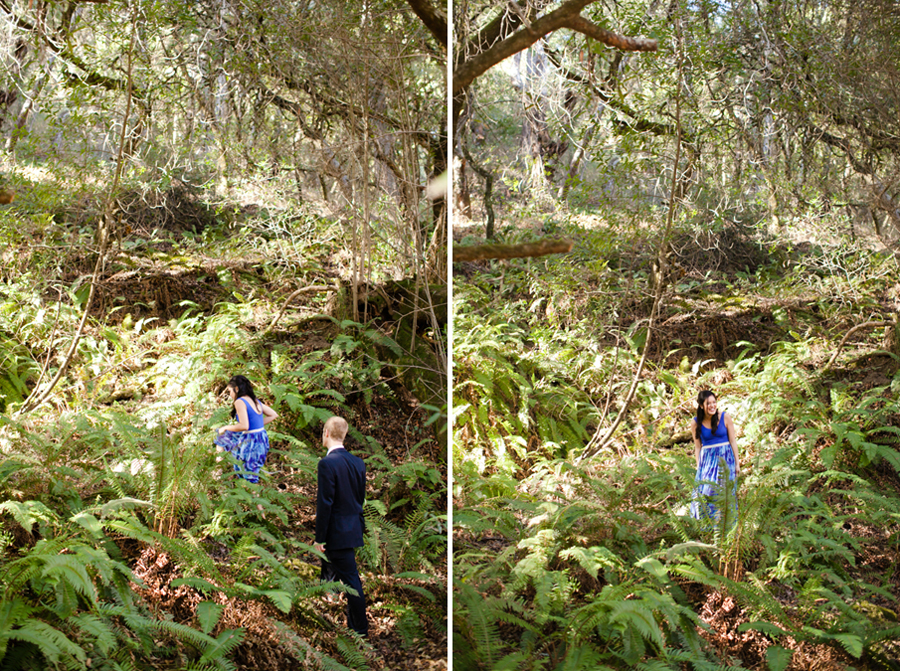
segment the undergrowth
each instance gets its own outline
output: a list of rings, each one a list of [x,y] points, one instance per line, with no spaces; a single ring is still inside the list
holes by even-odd
[[[281,292],[322,272],[323,259],[311,258],[298,273],[301,256],[322,251],[310,241],[332,228],[330,222],[291,218],[291,229],[268,231],[269,240],[244,232],[234,237],[230,220],[192,236],[157,234],[160,248],[174,249],[185,268],[217,261],[218,300],[204,305],[189,290],[175,301],[172,314],[122,295],[117,308],[89,319],[67,372],[45,404],[29,414],[17,414],[30,392],[50,379],[71,344],[86,296],[84,278],[68,280],[78,258],[63,255],[28,258],[29,275],[4,275],[0,293],[0,669],[280,669],[384,669],[386,649],[439,644],[446,616],[446,469],[427,424],[440,419],[440,411],[410,410],[410,400],[384,380],[397,375],[396,363],[385,358],[401,350],[386,328],[327,317],[283,319],[276,329],[266,329],[281,306]],[[382,643],[366,642],[346,630],[341,602],[329,599],[347,588],[319,580],[319,554],[313,549],[316,475],[322,422],[333,414],[345,415],[353,427],[348,444],[368,462],[367,534],[358,562]],[[269,431],[272,448],[258,486],[234,477],[231,459],[213,448],[214,429],[228,422],[229,404],[221,393],[231,374],[247,374],[260,397],[281,415]],[[49,222],[55,245],[68,237],[86,244],[89,231]],[[263,252],[259,272],[240,274],[230,269],[237,259]],[[116,263],[140,256],[155,253],[150,245],[126,249]],[[26,212],[6,213],[2,230],[8,233]],[[31,241],[21,236],[11,242],[25,246]]]
[[[895,260],[859,252],[846,244],[820,248],[803,259],[782,248],[769,266],[748,270],[691,268],[666,291],[650,358],[615,437],[596,457],[581,459],[590,438],[613,423],[647,341],[649,259],[639,257],[651,240],[607,264],[535,259],[485,266],[456,275],[454,338],[454,631],[455,669],[718,669],[899,668],[900,636],[896,608],[900,587],[900,458],[897,451],[900,379],[897,352],[885,348],[883,327],[865,331],[826,366],[838,342],[869,305],[869,320],[893,318],[880,307],[894,291]],[[741,474],[735,525],[694,520],[689,513],[695,468],[688,428],[698,390],[712,388],[740,428]],[[702,331],[707,318],[751,325],[722,347]],[[572,255],[595,254],[616,232],[574,229],[578,241]],[[772,323],[780,335],[762,338],[761,321]],[[692,343],[679,325],[685,320],[696,325]],[[854,273],[831,272],[851,264]]]

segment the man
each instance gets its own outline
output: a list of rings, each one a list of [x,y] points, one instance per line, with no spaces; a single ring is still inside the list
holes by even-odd
[[[334,415],[325,422],[322,440],[328,454],[318,462],[318,482],[315,547],[326,555],[327,559],[322,566],[322,578],[327,581],[336,579],[356,591],[357,596],[347,595],[347,625],[365,638],[368,632],[365,599],[355,557],[355,548],[363,546],[363,535],[365,528],[363,505],[365,497],[365,465],[362,459],[351,454],[342,445],[348,429],[347,421]]]

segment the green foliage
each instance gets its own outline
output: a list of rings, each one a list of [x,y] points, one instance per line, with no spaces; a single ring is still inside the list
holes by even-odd
[[[388,183],[417,183],[432,170],[441,150],[443,68],[435,63],[426,26],[390,4],[336,6],[323,13],[289,3],[211,19],[196,3],[95,3],[72,12],[59,5],[24,8],[8,45],[19,45],[14,88],[28,94],[20,131],[10,127],[2,188],[16,191],[15,203],[0,206],[0,551],[0,669],[233,669],[248,651],[265,656],[265,645],[305,669],[375,668],[381,654],[323,615],[324,594],[343,587],[322,584],[310,564],[315,558],[309,524],[322,421],[334,413],[348,417],[367,463],[374,516],[360,567],[384,608],[398,616],[392,643],[411,642],[437,630],[446,614],[446,478],[421,417],[444,421],[446,398],[431,398],[404,426],[391,410],[416,406],[396,376],[399,344],[383,314],[369,324],[329,319],[327,284],[342,292],[351,276],[374,297],[378,281],[427,275],[421,241],[434,230],[430,208],[408,201]],[[376,85],[391,127],[378,130],[378,155],[362,156],[351,147],[374,147],[372,131],[340,122],[317,134],[339,150],[329,159],[338,172],[310,182],[308,146],[283,129],[312,110],[283,108],[266,94],[248,115],[245,102],[285,78],[323,82],[338,72],[343,91],[321,88],[350,109],[365,109]],[[231,456],[217,455],[211,440],[231,412],[221,387],[236,372],[250,377],[260,398],[280,414],[269,432],[272,448],[258,486],[233,477]],[[239,98],[218,97],[215,124],[206,123],[208,75],[224,69]],[[235,612],[262,608],[269,637],[231,625]],[[321,194],[350,182],[354,197],[323,216]],[[95,278],[99,219],[114,233]],[[138,580],[139,558],[152,548],[167,560]],[[27,397],[56,384],[44,403],[21,415]],[[398,174],[379,171],[387,155],[405,156]],[[48,34],[62,51],[49,60],[37,57]],[[364,14],[366,28],[381,37],[377,51],[355,27]],[[344,171],[353,165],[380,177],[360,182]],[[212,42],[202,37],[225,26],[227,34]],[[129,130],[120,157],[116,129]],[[425,350],[444,334],[429,332]],[[390,581],[376,573],[383,567],[394,572]]]
[[[752,668],[788,669],[798,643],[831,648],[853,660],[889,658],[896,645],[893,578],[869,567],[872,556],[895,552],[900,505],[897,489],[896,423],[898,378],[894,358],[880,351],[882,332],[867,336],[829,369],[823,365],[858,313],[835,295],[859,293],[895,266],[890,260],[840,252],[837,248],[822,251],[822,277],[831,282],[826,301],[797,302],[801,276],[770,268],[771,275],[739,278],[714,271],[670,299],[659,322],[680,323],[680,315],[729,310],[734,326],[771,320],[783,335],[760,348],[753,325],[744,327],[749,341],[726,344],[727,357],[691,342],[659,340],[636,384],[633,398],[611,443],[593,458],[579,461],[588,437],[609,425],[633,379],[646,337],[641,306],[626,282],[601,270],[557,261],[512,263],[457,279],[454,343],[459,374],[454,389],[455,602],[454,643],[466,668],[498,669],[631,668],[737,668],[726,639],[707,626],[704,606],[713,595],[735,600],[738,631],[754,631],[771,643]],[[721,486],[720,506],[728,512],[711,523],[687,515],[696,473],[690,438],[685,436],[698,389],[713,388],[738,427],[742,470],[736,500]],[[573,422],[586,428],[582,435],[559,443],[548,426],[557,406],[541,397],[543,382],[549,382],[553,397],[569,399]],[[578,287],[617,287],[621,299],[604,304],[605,317],[580,298]],[[554,289],[570,286],[564,311]],[[629,326],[621,325],[629,310],[635,314]],[[857,273],[830,273],[825,265]],[[788,307],[763,308],[764,300]]]
[[[477,450],[468,451],[464,460],[474,462],[479,469],[501,469],[512,474],[529,461],[530,441],[535,440],[553,457],[589,440],[587,426],[594,414],[588,391],[596,385],[598,356],[562,342],[556,329],[529,329],[532,318],[527,312],[513,316],[499,313],[488,319],[473,313],[471,323],[465,310],[466,293],[461,291],[458,322],[460,337],[454,342],[454,357],[458,381],[454,401],[455,425],[471,436],[472,442],[480,446]],[[570,385],[569,372],[573,367],[584,379],[574,391]]]
[[[222,597],[238,602],[260,601],[273,607],[291,625],[270,621],[282,629],[282,647],[299,662],[327,669],[370,668],[362,641],[346,639],[335,649],[323,650],[296,622],[330,628],[321,615],[321,597],[345,586],[323,583],[301,558],[312,554],[311,539],[294,529],[298,511],[315,508],[308,496],[320,452],[310,448],[324,419],[338,413],[354,419],[345,391],[381,401],[393,395],[380,381],[381,353],[391,345],[374,329],[350,323],[338,345],[306,359],[284,347],[272,369],[264,361],[265,349],[248,342],[244,322],[250,313],[245,302],[204,315],[191,308],[165,326],[124,320],[121,329],[110,327],[84,339],[70,370],[72,379],[90,392],[72,397],[73,409],[32,414],[28,420],[0,417],[0,445],[13,456],[0,467],[0,542],[5,543],[0,604],[7,622],[0,629],[0,666],[13,668],[31,658],[37,668],[83,668],[89,658],[94,669],[153,668],[156,662],[206,670],[235,668],[235,653],[248,644],[247,631],[224,628]],[[397,639],[412,643],[423,638],[427,623],[441,619],[446,602],[439,576],[446,561],[446,486],[438,464],[414,457],[394,465],[382,447],[366,438],[371,488],[381,494],[367,505],[370,527],[359,559],[362,570],[376,572],[368,586],[377,588],[382,569],[395,576],[385,608],[396,615]],[[273,447],[260,485],[232,478],[230,457],[218,462],[211,444],[212,430],[227,420],[227,409],[211,393],[236,367],[249,371],[260,395],[282,415],[270,434]],[[167,554],[179,573],[164,587],[199,595],[189,618],[174,615],[135,590],[134,556],[126,557],[122,549],[149,546]],[[153,393],[106,406],[96,403],[124,377]]]

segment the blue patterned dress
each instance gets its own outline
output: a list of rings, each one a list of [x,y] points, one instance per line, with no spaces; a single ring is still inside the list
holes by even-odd
[[[251,402],[242,398],[236,400],[243,402],[246,407],[249,427],[247,431],[226,431],[216,436],[214,443],[230,453],[243,463],[243,468],[236,464],[233,469],[242,477],[253,483],[257,483],[259,478],[259,472],[265,462],[269,448],[269,438],[264,427],[263,414],[257,411]]]
[[[721,412],[715,432],[701,424],[700,433],[702,449],[695,479],[695,486],[691,508],[691,515],[696,519],[718,519],[726,497],[728,505],[731,509],[729,516],[733,524],[737,514],[736,464],[733,451],[730,444],[725,419],[725,412]],[[723,460],[728,472],[720,471]]]

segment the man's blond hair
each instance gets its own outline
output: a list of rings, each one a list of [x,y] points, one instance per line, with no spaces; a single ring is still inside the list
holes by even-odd
[[[348,429],[348,424],[346,420],[338,416],[332,416],[326,421],[324,429],[328,431],[330,437],[339,440],[343,440],[347,433]]]

